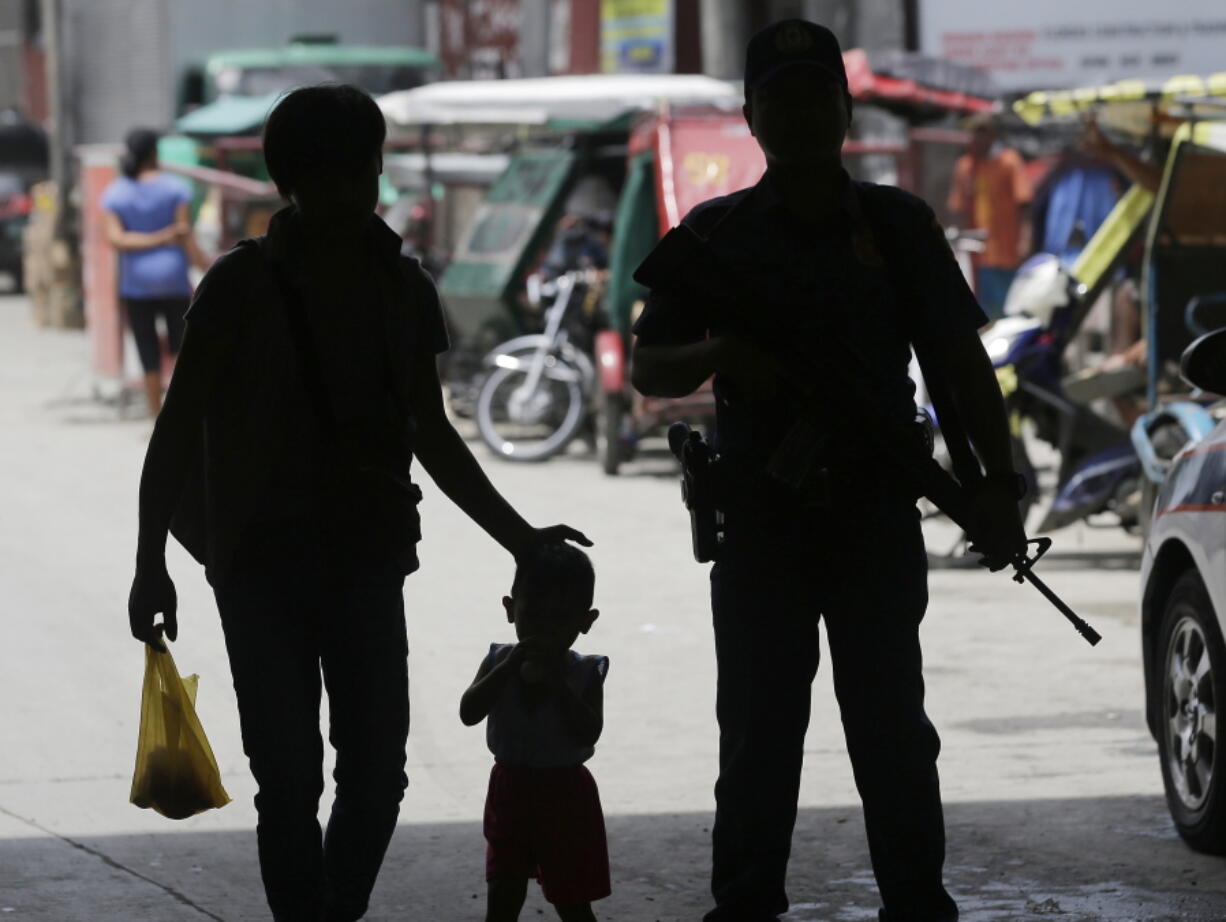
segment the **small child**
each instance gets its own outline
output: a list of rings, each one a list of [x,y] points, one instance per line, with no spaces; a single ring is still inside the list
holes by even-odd
[[[518,563],[510,597],[502,599],[509,621],[515,625],[518,644],[492,644],[473,682],[461,699],[461,720],[470,727],[487,718],[487,744],[495,757],[484,812],[484,833],[487,840],[486,875],[488,886],[487,922],[513,922],[519,918],[530,878],[536,878],[563,922],[595,922],[590,903],[611,894],[603,814],[596,785],[585,766],[603,729],[602,689],[609,662],[605,656],[580,655],[570,649],[580,633],[587,633],[599,614],[591,607],[595,575],[587,555],[569,544],[546,545]]]

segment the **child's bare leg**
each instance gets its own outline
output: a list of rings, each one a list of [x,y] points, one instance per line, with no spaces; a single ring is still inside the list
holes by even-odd
[[[554,905],[562,922],[597,922],[589,902],[566,905]]]
[[[516,922],[525,901],[528,883],[528,878],[499,877],[489,881],[487,891],[487,909],[486,922]]]

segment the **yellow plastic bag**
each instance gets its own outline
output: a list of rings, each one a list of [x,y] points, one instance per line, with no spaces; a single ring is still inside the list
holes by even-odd
[[[222,785],[216,760],[195,711],[198,675],[180,678],[170,652],[160,653],[147,643],[138,746],[130,801],[138,807],[149,808],[171,819],[183,819],[212,808],[223,806],[231,800]]]

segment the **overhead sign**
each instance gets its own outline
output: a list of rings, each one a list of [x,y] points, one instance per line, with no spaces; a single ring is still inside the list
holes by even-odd
[[[921,0],[920,37],[924,53],[988,70],[1001,90],[1022,90],[1103,84],[1124,79],[1160,80],[1178,74],[1210,73],[1221,70],[1226,36],[1226,3],[1221,0],[1090,0],[1029,0],[1020,4],[974,0]]]
[[[674,69],[673,5],[671,0],[601,0],[601,47],[602,69],[605,73],[671,73]]]

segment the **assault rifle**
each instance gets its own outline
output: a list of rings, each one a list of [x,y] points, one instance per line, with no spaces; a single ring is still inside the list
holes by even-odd
[[[683,500],[691,517],[691,532],[695,559],[702,564],[717,559],[723,539],[724,510],[721,503],[721,490],[717,480],[717,457],[702,435],[679,421],[670,427],[668,437],[670,448],[681,463]],[[910,466],[915,494],[927,497],[973,539],[977,529],[968,489],[964,488],[930,456]],[[1093,647],[1102,639],[1095,629],[1073,611],[1032,569],[1051,547],[1051,538],[1041,537],[1028,540],[1027,547],[1035,547],[1033,554],[1021,553],[1010,562],[1015,583],[1028,582],[1048,600]]]

